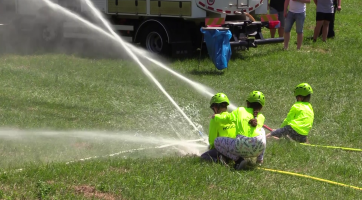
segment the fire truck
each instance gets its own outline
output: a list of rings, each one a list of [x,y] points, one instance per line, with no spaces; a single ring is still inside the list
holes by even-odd
[[[103,15],[110,23],[115,31],[125,40],[132,43],[138,43],[148,50],[155,53],[162,54],[190,54],[203,45],[203,35],[200,30],[201,27],[207,27],[205,21],[210,19],[216,21],[222,21],[221,27],[230,30],[232,34],[230,41],[231,47],[256,47],[261,44],[277,43],[283,42],[283,38],[273,38],[265,39],[262,34],[261,29],[266,26],[265,22],[255,21],[248,14],[253,11],[256,14],[267,14],[267,0],[90,0],[93,4]],[[95,36],[88,33],[87,29],[79,27],[79,24],[75,25],[66,20],[60,20],[59,14],[49,7],[41,0],[3,0],[15,4],[16,19],[12,20],[22,29],[30,29],[37,32],[39,37],[44,43],[51,44],[65,38],[94,38]],[[84,0],[53,0],[51,1],[78,14],[87,19],[91,20],[95,23],[92,12]]]

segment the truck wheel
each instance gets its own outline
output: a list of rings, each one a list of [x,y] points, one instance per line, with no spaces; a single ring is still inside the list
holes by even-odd
[[[165,31],[161,28],[156,26],[148,26],[145,30],[142,41],[141,40],[141,45],[149,51],[150,51],[157,54],[165,54],[167,53],[169,49],[169,45]]]
[[[47,45],[54,44],[58,42],[62,39],[62,31],[61,27],[57,25],[47,24],[42,24],[38,26],[39,36],[39,40],[40,38],[41,42]]]

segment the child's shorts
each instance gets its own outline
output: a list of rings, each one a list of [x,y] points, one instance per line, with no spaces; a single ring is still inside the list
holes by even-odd
[[[307,140],[307,136],[298,134],[291,126],[288,125],[282,128],[276,129],[275,131],[271,132],[271,136],[274,136],[279,138],[283,136],[285,137],[288,136],[292,139],[301,143],[305,143]]]

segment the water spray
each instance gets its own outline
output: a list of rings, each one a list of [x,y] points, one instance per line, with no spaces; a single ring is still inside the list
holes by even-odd
[[[90,27],[106,36],[110,37],[109,38],[121,43],[124,47],[126,47],[125,45],[129,46],[111,29],[108,22],[104,20],[99,11],[95,9],[92,3],[87,0],[86,1],[86,2],[90,7],[93,12],[99,17],[107,28],[111,31],[114,36],[106,32],[105,31],[86,20],[85,20],[77,15],[62,7],[48,0],[42,0],[44,1],[50,6],[53,8],[59,9],[66,14],[67,14],[84,23]],[[180,108],[178,106],[174,101],[171,101],[186,119],[193,127],[199,134],[202,138],[206,138],[206,136],[199,130],[196,127]],[[130,55],[136,60],[136,62],[143,66],[143,68],[142,68],[146,74],[150,74],[152,80],[156,80],[155,79],[150,72],[146,69],[145,68],[135,55],[130,50],[130,49],[125,48]],[[165,66],[159,62],[158,62],[143,55],[140,56],[142,56],[161,67],[168,70],[168,71],[174,73],[172,74],[177,74],[177,73],[169,69]],[[160,87],[161,91],[164,92],[167,97],[172,99],[157,81],[156,85]],[[191,81],[190,81],[184,77],[178,74],[177,76],[182,78],[183,80],[187,80],[188,83],[195,83]],[[235,107],[231,102],[229,108],[234,109],[236,109],[236,105]],[[212,96],[211,92],[206,93],[210,96]],[[205,88],[203,85],[201,88]],[[200,84],[197,85],[200,86]]]
[[[153,76],[139,60],[137,56],[128,48],[127,49],[127,45],[118,34],[114,32],[109,23],[103,17],[99,11],[94,7],[93,3],[89,0],[85,0],[86,4],[90,7],[92,11],[102,22],[106,27],[108,30],[114,37],[124,48],[129,54],[139,65],[144,71],[154,82],[159,88],[169,99],[185,118],[195,130],[199,133],[202,138],[205,138],[204,134],[199,130],[198,130],[194,124],[186,115],[167,92],[166,92],[162,86]]]
[[[210,98],[216,93],[214,91],[199,83],[192,81],[176,72],[170,69],[166,66],[160,62],[150,57],[145,55],[146,54],[149,52],[143,52],[132,45],[131,44],[127,44],[127,46],[131,48],[135,52],[139,55],[152,62],[158,66],[166,70],[172,74],[188,83],[197,90],[201,93],[208,95],[206,96]],[[230,109],[235,110],[237,107],[230,102],[229,106],[228,106]]]
[[[124,48],[127,52],[142,69],[145,74],[153,81],[171,102],[180,112],[194,129],[200,133],[202,135],[201,131],[198,130],[194,124],[186,115],[167,92],[166,92],[162,86],[147,69],[139,60],[131,50],[127,47],[125,43],[111,28],[108,22],[103,18],[101,14],[93,5],[89,0],[85,0],[88,5],[91,9],[107,28],[112,34],[113,35],[111,35],[103,30],[77,15],[62,7],[48,0],[42,0],[47,3],[47,5],[64,13],[82,22],[96,30],[113,39],[120,43]],[[181,138],[179,135],[178,136]]]
[[[81,159],[74,161],[70,161],[65,164],[68,164],[73,163],[78,161],[82,161],[99,158],[106,157],[111,157],[126,153],[131,153],[137,151],[147,150],[154,149],[158,149],[175,146],[184,144],[188,144],[191,142],[196,142],[204,140],[202,139],[198,139],[196,140],[189,140],[177,142],[172,143],[158,146],[154,147],[150,147],[138,148],[134,149],[126,150],[111,154],[104,156],[95,156]],[[199,146],[201,145],[197,145],[195,146]]]
[[[164,89],[162,86],[139,60],[137,56],[126,46],[126,44],[121,38],[118,34],[116,34],[110,26],[108,22],[104,19],[100,12],[94,7],[93,3],[88,0],[85,0],[85,1],[92,11],[102,22],[111,33],[114,37],[124,48],[127,52],[138,64],[142,69],[147,76],[155,83],[164,94],[179,111],[195,130],[198,131],[198,130],[194,124],[186,115],[173,99]]]
[[[204,140],[202,139],[198,139],[194,140],[188,140],[175,142],[158,146],[154,147],[149,147],[139,148],[127,150],[122,151],[104,156],[96,156],[84,158],[78,160],[66,162],[65,164],[75,163],[76,162],[83,161],[100,158],[111,157],[126,153],[130,153],[138,151],[154,149],[160,149],[168,147],[172,147],[185,144],[190,145],[190,143],[194,142],[198,142]],[[19,168],[19,169],[12,170],[15,172],[20,172],[24,170],[23,168]],[[205,147],[205,145],[201,145],[196,143],[192,146],[203,147]],[[6,173],[8,172],[4,171],[0,173]]]
[[[168,68],[167,66],[160,62],[150,57],[145,55],[145,54],[149,53],[148,52],[141,50],[135,47],[131,44],[127,44],[128,47],[132,49],[139,55],[141,55],[148,60],[152,62],[158,66],[166,70],[177,77],[188,83],[193,87],[199,91],[199,92],[204,93],[208,96],[206,97],[211,97],[213,96],[215,92],[199,83],[192,81],[176,72]]]

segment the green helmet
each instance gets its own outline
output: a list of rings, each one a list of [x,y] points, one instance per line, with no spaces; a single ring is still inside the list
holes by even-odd
[[[247,101],[251,103],[256,102],[260,103],[263,107],[265,104],[265,97],[263,93],[259,91],[252,91],[249,95],[247,99]]]
[[[310,94],[313,94],[313,91],[311,86],[307,83],[302,83],[298,85],[297,85],[294,91],[294,95],[296,96],[300,95],[302,96],[306,96]]]
[[[223,102],[227,103],[228,106],[229,104],[229,100],[227,96],[223,93],[219,93],[215,94],[211,99],[210,102],[210,106],[215,103],[218,104],[223,103]]]

